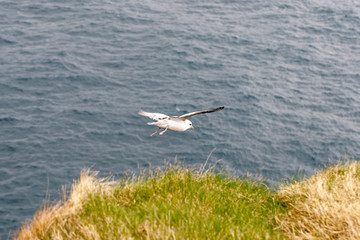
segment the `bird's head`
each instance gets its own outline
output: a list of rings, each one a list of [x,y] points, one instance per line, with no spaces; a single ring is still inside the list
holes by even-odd
[[[194,130],[194,128],[192,122],[190,120],[186,119],[185,122],[187,125],[187,129],[191,129]]]

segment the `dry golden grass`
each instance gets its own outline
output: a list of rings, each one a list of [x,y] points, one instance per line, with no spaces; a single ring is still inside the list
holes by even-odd
[[[299,182],[286,186],[277,193],[278,200],[285,203],[290,207],[290,211],[283,216],[276,219],[280,229],[284,230],[287,236],[292,239],[360,239],[360,163],[348,163],[346,164],[334,166],[316,174],[305,181]]]
[[[79,239],[78,230],[81,229],[82,239],[100,239],[96,232],[91,229],[91,226],[85,226],[78,218],[78,214],[82,209],[83,205],[90,194],[98,193],[100,191],[110,191],[114,188],[109,187],[114,183],[108,179],[97,179],[96,177],[97,173],[91,172],[87,168],[87,170],[82,171],[80,179],[73,184],[69,197],[67,198],[66,190],[63,189],[64,194],[63,199],[59,202],[50,206],[48,203],[36,212],[31,222],[32,223],[25,223],[20,230],[16,232],[13,239],[29,240],[42,239]]]

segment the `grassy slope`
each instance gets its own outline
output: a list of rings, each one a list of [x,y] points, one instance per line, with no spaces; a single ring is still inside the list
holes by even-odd
[[[292,239],[354,239],[360,237],[360,196],[360,164],[355,163],[331,167],[303,181],[288,185],[275,193],[260,181],[236,178],[230,176],[175,167],[169,168],[163,171],[158,170],[149,172],[138,178],[124,179],[118,183],[105,179],[99,179],[89,172],[83,172],[79,181],[74,183],[69,198],[54,205],[46,206],[37,212],[30,224],[25,224],[16,234],[15,239],[176,239],[282,239],[286,236]]]
[[[273,239],[280,237],[279,232],[272,231],[273,216],[282,208],[274,202],[268,188],[248,180],[240,180],[213,174],[200,174],[184,169],[174,169],[164,172],[158,172],[148,178],[142,178],[134,182],[122,183],[111,195],[104,195],[96,194],[91,196],[89,202],[85,205],[81,220],[95,226],[103,239],[113,238],[117,239],[125,233],[136,238],[164,238],[197,239],[226,239],[243,237],[254,238],[264,238],[269,237]],[[120,232],[113,229],[124,229]],[[97,225],[100,221],[103,225]]]

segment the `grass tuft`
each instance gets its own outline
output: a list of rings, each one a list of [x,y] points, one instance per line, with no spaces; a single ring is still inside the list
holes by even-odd
[[[357,161],[353,163],[348,163],[331,167],[318,173],[306,180],[283,187],[277,194],[277,200],[289,206],[289,211],[284,215],[276,219],[280,229],[284,230],[287,236],[292,239],[360,239],[360,165]]]
[[[96,193],[100,192],[105,194],[112,190],[111,185],[114,183],[108,179],[96,179],[97,173],[92,171],[91,173],[89,169],[82,171],[80,179],[74,183],[70,192],[69,197],[67,197],[67,192],[65,188],[63,188],[63,198],[58,202],[50,205],[48,201],[36,212],[31,222],[30,223],[26,222],[18,232],[16,232],[13,239],[22,239],[26,240],[39,239],[43,240],[50,239],[77,239],[79,234],[83,237],[79,239],[99,239],[97,238],[92,238],[94,231],[91,231],[92,226],[87,226],[82,223],[75,217],[83,211],[84,204],[88,199],[90,193]],[[83,229],[80,232],[79,229]]]

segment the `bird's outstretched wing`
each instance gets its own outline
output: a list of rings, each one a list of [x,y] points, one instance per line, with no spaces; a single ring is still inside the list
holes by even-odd
[[[188,113],[180,116],[178,117],[182,119],[186,119],[188,118],[196,115],[201,114],[209,113],[217,111],[224,109],[224,107],[218,107],[218,108],[207,110],[200,111]]]
[[[146,112],[142,110],[141,110],[137,113],[143,116],[145,116],[151,118],[151,119],[159,121],[160,120],[167,119],[170,117],[164,114],[158,113],[154,113]]]

